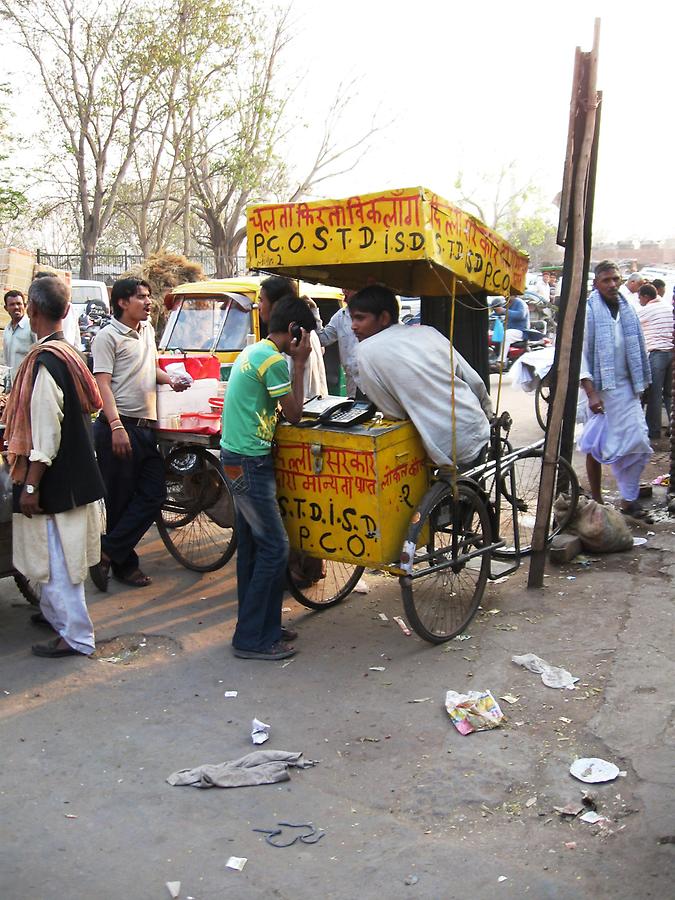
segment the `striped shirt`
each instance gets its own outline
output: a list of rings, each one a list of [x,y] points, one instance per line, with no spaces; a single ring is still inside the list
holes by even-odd
[[[663,300],[650,301],[646,306],[641,306],[636,310],[643,330],[647,351],[663,350],[667,351],[673,349],[673,308],[671,304]]]

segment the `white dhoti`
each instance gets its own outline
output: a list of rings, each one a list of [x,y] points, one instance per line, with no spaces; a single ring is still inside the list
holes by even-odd
[[[599,391],[604,407],[604,414],[590,414],[578,442],[578,448],[581,452],[588,453],[600,463],[610,465],[622,499],[632,502],[638,498],[642,473],[653,451],[649,443],[646,423],[639,398],[636,394],[629,379],[625,378],[617,382],[616,389]]]
[[[85,600],[84,581],[72,584],[57,527],[54,521],[49,517],[46,522],[50,573],[49,581],[42,585],[40,604],[41,611],[57,633],[74,649],[83,654],[90,655],[95,649],[94,631]]]

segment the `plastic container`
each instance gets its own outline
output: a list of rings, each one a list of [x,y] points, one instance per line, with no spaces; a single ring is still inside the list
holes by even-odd
[[[212,413],[222,415],[223,410],[224,402],[223,398],[218,397],[209,398],[209,402],[211,409]]]
[[[199,418],[199,428],[206,428],[213,433],[220,431],[221,421],[221,415],[216,413],[200,413]]]
[[[188,413],[181,413],[180,417],[181,423],[181,429],[199,428],[201,425],[200,418],[201,414],[196,412],[192,412]]]

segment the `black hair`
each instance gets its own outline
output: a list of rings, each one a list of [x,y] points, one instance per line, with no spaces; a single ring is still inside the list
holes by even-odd
[[[122,307],[119,305],[119,301],[128,299],[136,294],[138,287],[146,287],[151,294],[151,287],[149,283],[142,279],[134,277],[129,277],[116,280],[112,286],[111,297],[111,303],[113,314],[116,319],[120,319],[124,311]]]
[[[260,283],[260,289],[265,291],[267,298],[272,305],[282,298],[289,296],[298,296],[298,292],[295,284],[291,279],[281,276],[270,276]]]
[[[380,285],[370,285],[360,290],[349,299],[348,304],[349,309],[373,314],[377,316],[384,312],[389,313],[392,325],[398,323],[399,317],[399,306],[396,296],[392,290]]]
[[[602,272],[614,269],[619,271],[619,267],[617,263],[608,259],[606,259],[601,261],[595,266],[594,273],[596,277],[602,273]]]
[[[69,290],[65,282],[55,275],[45,275],[32,281],[28,292],[28,299],[33,307],[48,320],[55,322],[63,319],[69,302]]]
[[[647,296],[650,300],[654,300],[657,296],[657,292],[656,287],[652,284],[648,283],[640,287],[638,291],[638,296]]]
[[[15,289],[11,289],[4,294],[4,305],[6,306],[9,299],[16,297],[22,298],[20,299],[25,302],[24,294],[20,291]]]
[[[651,282],[656,289],[661,288],[665,289],[665,283],[662,279],[656,278]]]
[[[317,328],[313,313],[305,301],[293,294],[287,294],[281,298],[273,305],[269,322],[269,333],[280,332],[287,332],[291,323],[295,323],[309,332]]]

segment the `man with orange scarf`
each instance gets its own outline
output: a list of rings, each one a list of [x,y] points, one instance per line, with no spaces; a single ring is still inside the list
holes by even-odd
[[[51,627],[58,635],[51,641],[31,647],[34,655],[52,658],[74,655],[90,655],[95,649],[93,628],[85,601],[84,582],[89,567],[100,559],[100,535],[103,529],[102,498],[105,491],[94,454],[91,432],[91,415],[102,406],[97,384],[78,354],[63,338],[62,322],[70,306],[67,285],[54,275],[34,280],[29,289],[27,314],[38,341],[29,351],[17,372],[4,417],[10,469],[14,484],[13,563],[26,577],[41,583],[41,611],[33,616],[34,623]]]

